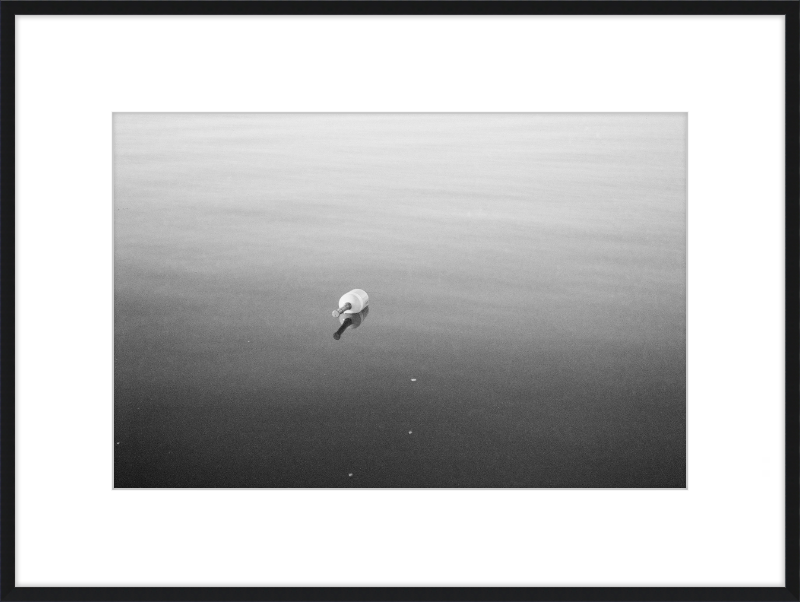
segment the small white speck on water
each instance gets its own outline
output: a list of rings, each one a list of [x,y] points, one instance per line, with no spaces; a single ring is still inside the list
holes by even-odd
[[[353,473],[349,473],[348,476],[348,477],[352,477],[353,475]]]
[[[413,431],[409,430],[408,433],[408,434],[412,434]]]
[[[414,382],[418,379],[415,378],[411,378],[411,381]]]
[[[116,442],[116,445],[119,445],[120,443],[121,442]]]

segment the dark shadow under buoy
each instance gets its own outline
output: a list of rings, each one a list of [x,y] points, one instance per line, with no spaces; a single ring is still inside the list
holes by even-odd
[[[339,340],[343,332],[349,328],[358,328],[366,318],[369,312],[369,305],[359,312],[352,314],[341,314],[339,317],[340,327],[333,335],[334,340]]]

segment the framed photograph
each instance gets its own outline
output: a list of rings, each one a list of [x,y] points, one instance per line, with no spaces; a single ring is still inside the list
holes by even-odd
[[[798,6],[796,2],[11,2],[2,3],[2,397],[0,401],[0,600],[800,600],[798,423]]]

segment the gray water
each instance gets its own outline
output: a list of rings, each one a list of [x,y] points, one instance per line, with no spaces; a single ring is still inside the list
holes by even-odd
[[[686,114],[115,114],[114,121],[115,293],[115,487],[685,487],[686,454]],[[340,322],[330,315],[341,294],[358,287],[370,293],[369,315],[334,339]]]

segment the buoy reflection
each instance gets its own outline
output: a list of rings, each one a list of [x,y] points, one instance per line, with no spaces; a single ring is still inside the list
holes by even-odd
[[[366,318],[369,312],[369,305],[359,312],[352,314],[342,314],[339,316],[340,328],[333,334],[333,338],[338,341],[341,337],[342,333],[349,328],[358,328]]]

